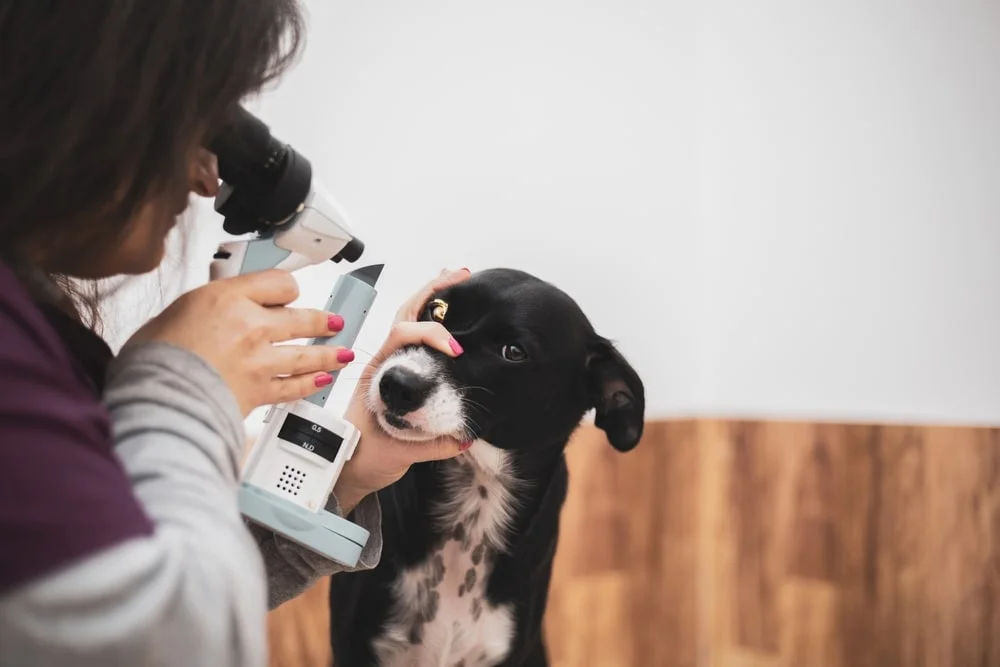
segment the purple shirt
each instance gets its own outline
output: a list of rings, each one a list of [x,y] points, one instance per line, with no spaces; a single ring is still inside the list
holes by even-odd
[[[152,534],[152,525],[135,498],[129,480],[113,452],[108,415],[98,399],[104,368],[113,355],[101,339],[78,323],[34,302],[8,266],[0,261],[0,594],[130,538]]]

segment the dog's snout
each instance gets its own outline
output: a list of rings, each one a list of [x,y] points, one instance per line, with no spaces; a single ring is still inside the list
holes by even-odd
[[[430,395],[434,387],[434,382],[413,371],[401,366],[397,366],[386,370],[379,383],[380,394],[388,410],[399,415],[404,415],[420,408]]]

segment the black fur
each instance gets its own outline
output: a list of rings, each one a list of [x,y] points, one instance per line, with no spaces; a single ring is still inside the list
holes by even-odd
[[[514,603],[516,636],[503,667],[541,667],[547,663],[542,629],[561,510],[567,492],[568,476],[563,449],[587,412],[595,409],[595,423],[606,432],[610,443],[621,452],[634,448],[642,436],[644,416],[644,387],[637,373],[606,338],[598,335],[573,299],[550,284],[521,271],[490,269],[436,295],[450,305],[444,323],[465,350],[455,360],[439,355],[450,381],[464,392],[475,435],[510,453],[518,479],[517,506],[507,553],[493,554],[485,596],[491,604]],[[376,667],[372,643],[386,619],[391,602],[390,587],[400,571],[425,561],[450,535],[443,534],[430,519],[427,509],[442,499],[441,472],[454,461],[414,465],[400,481],[379,493],[382,508],[384,549],[380,565],[372,571],[335,575],[331,580],[330,600],[332,644],[336,667]],[[507,344],[519,345],[528,358],[511,362],[502,352]],[[433,308],[429,306],[421,319],[430,319]]]

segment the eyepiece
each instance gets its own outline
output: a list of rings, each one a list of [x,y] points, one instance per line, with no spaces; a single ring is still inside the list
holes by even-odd
[[[343,260],[353,263],[360,259],[364,251],[365,247],[364,243],[356,237],[353,237],[335,257],[331,258],[333,262],[338,263]]]
[[[236,108],[229,122],[208,146],[218,159],[220,177],[223,183],[214,208],[225,217],[224,228],[228,234],[239,235],[251,232],[265,232],[279,226],[297,212],[299,207],[309,194],[311,183],[311,166],[308,160],[289,146],[277,140],[264,123],[240,106]]]

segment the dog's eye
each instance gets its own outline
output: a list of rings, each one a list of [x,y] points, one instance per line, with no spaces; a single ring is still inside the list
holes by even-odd
[[[515,344],[508,344],[503,346],[501,353],[505,360],[516,363],[525,361],[527,358],[526,352],[519,346]]]

